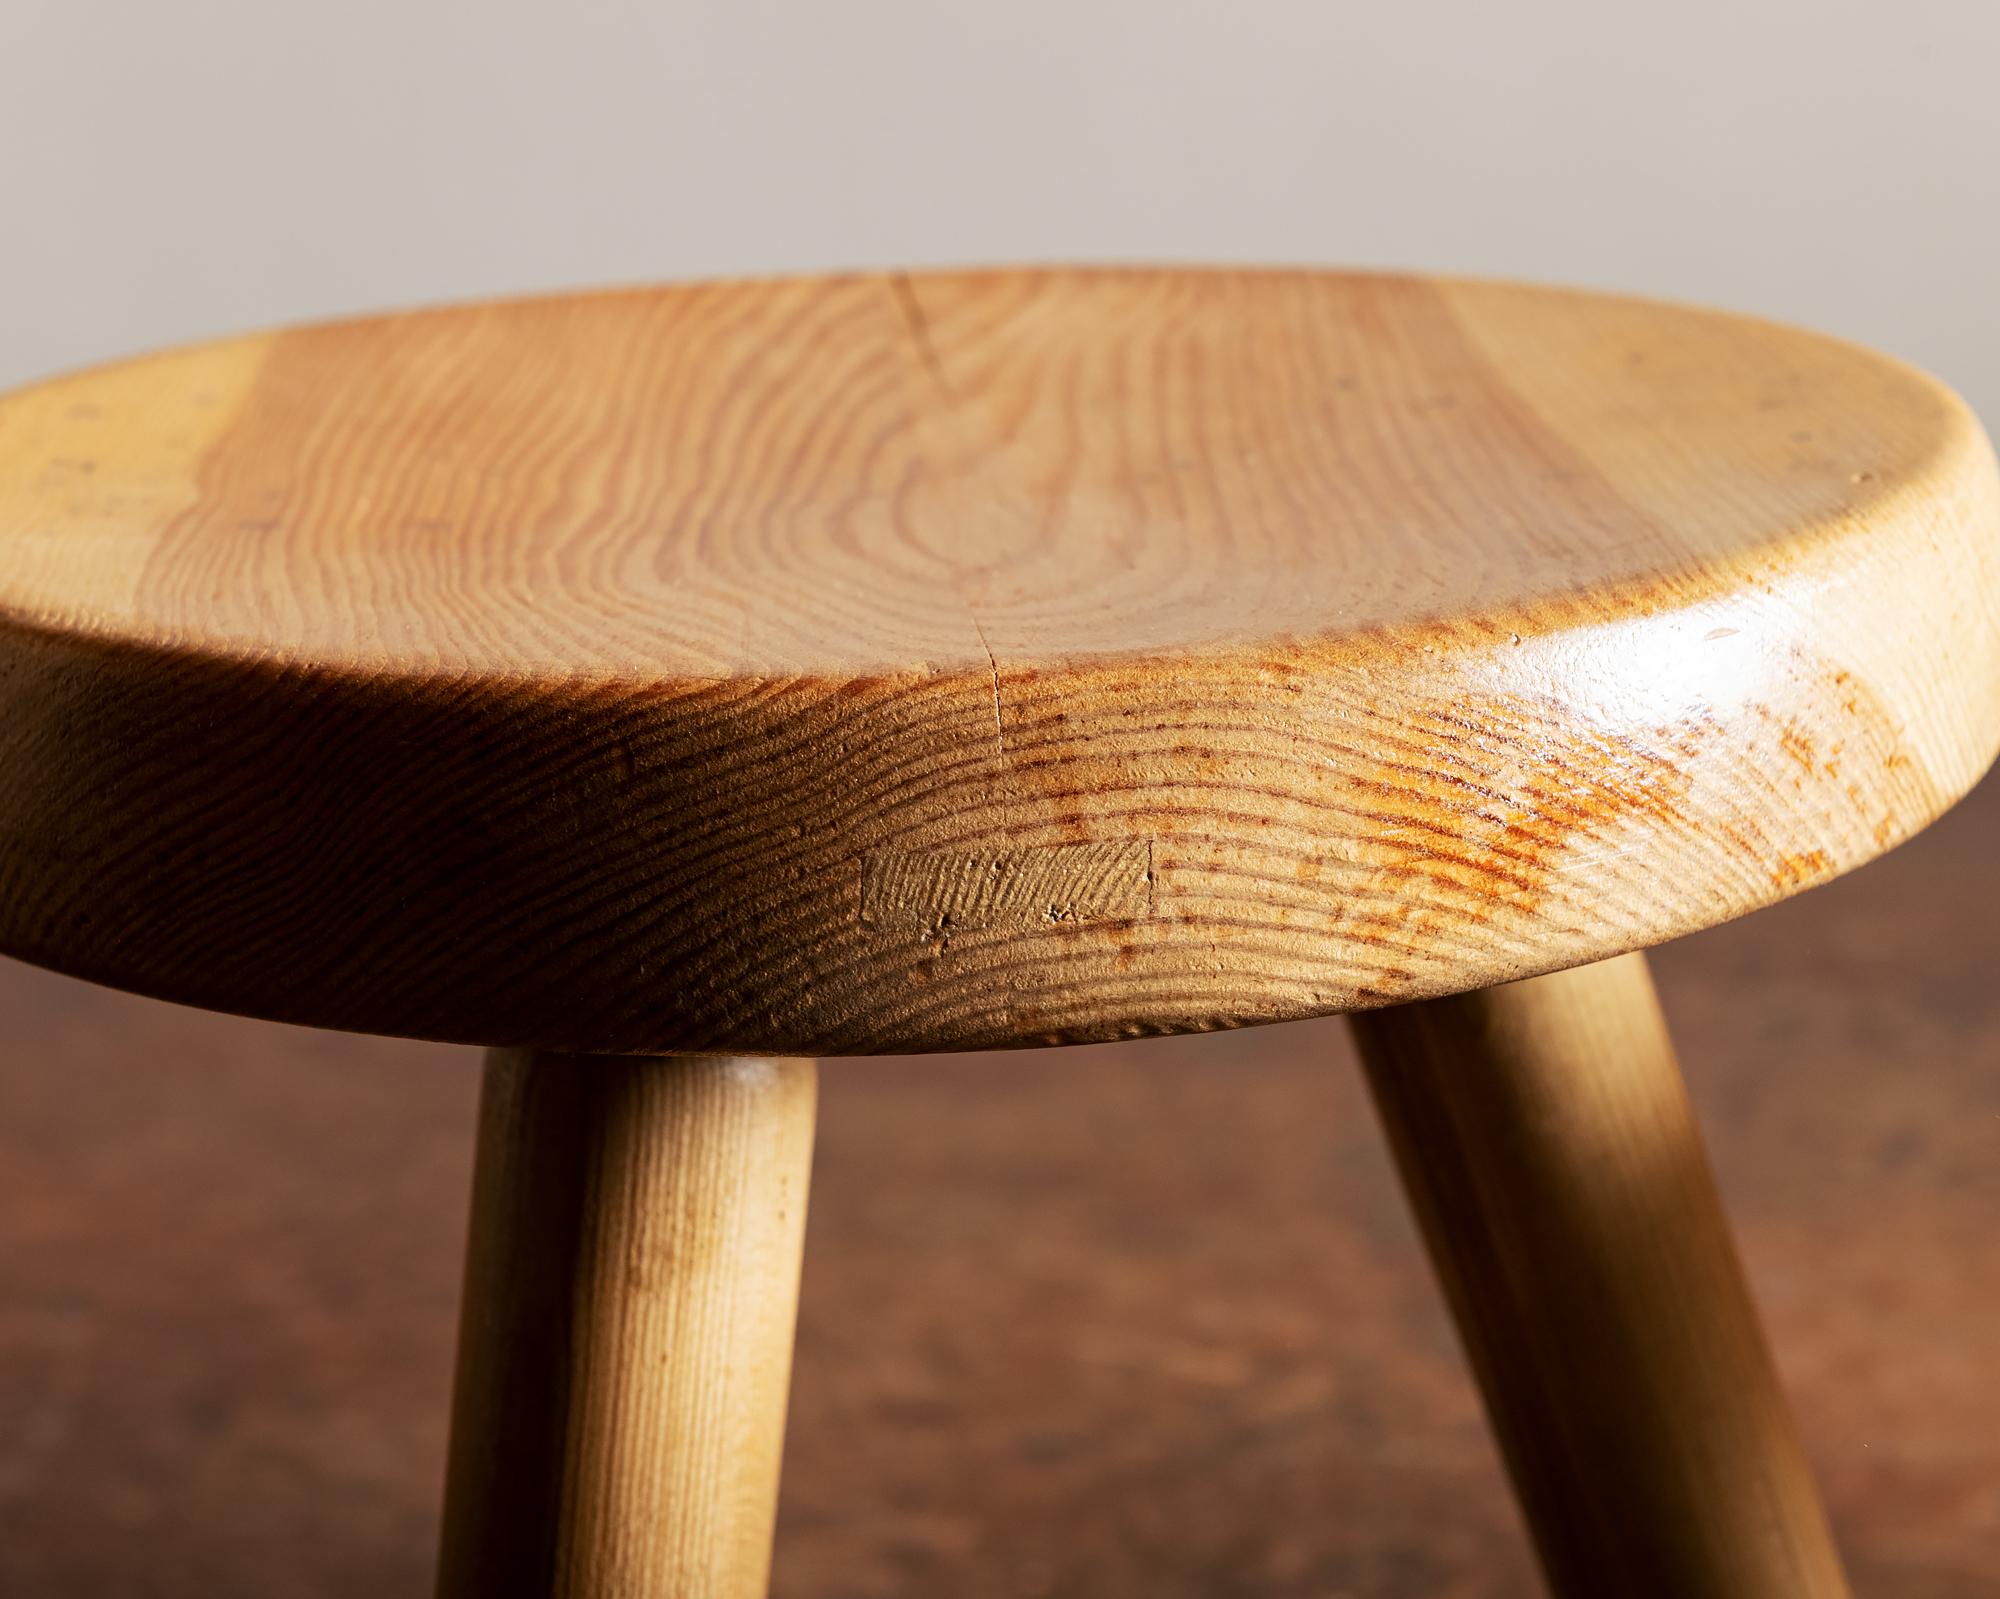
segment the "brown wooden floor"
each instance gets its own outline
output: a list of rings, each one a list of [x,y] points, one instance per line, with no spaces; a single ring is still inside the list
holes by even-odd
[[[1215,1037],[1002,1057],[840,1063],[827,1070],[775,1591],[783,1599],[841,1596],[1284,1596],[1365,1599],[1529,1595],[1537,1584],[1453,1340],[1417,1250],[1338,1021]],[[476,1072],[469,1052],[288,1029],[180,1011],[0,962],[0,1595],[227,1599],[426,1595],[429,1587]],[[2000,791],[1992,782],[1923,839],[1832,889],[1663,951],[1656,965],[1754,1279],[1861,1595],[1963,1599],[2000,1592]]]

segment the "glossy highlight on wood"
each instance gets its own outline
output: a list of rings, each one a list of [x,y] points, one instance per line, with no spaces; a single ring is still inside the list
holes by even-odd
[[[777,1497],[815,1117],[816,1069],[811,1062],[713,1058],[603,1059],[495,1052],[486,1068],[462,1318],[438,1592],[440,1599],[764,1599]]]
[[[1425,998],[1600,958],[1721,920],[1807,887],[1891,847],[1965,792],[2000,744],[2000,482],[1979,426],[1942,386],[1882,356],[1753,320],[1589,294],[1446,280],[1305,271],[1000,271],[707,284],[470,306],[231,339],[56,380],[0,400],[0,949],[83,976],[192,1003],[329,1026],[511,1046],[818,1055],[1065,1042],[1251,1023]],[[1147,848],[1145,899],[1120,875],[1106,915],[869,916],[870,861],[1030,860]]]

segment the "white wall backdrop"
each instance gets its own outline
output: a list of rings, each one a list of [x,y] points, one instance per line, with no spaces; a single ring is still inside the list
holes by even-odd
[[[762,0],[680,5],[654,0],[316,0],[0,0],[0,385],[136,349],[282,320],[561,285],[812,267],[1098,258],[1356,263],[1552,278],[1722,304],[1822,326],[1884,346],[1939,372],[2000,421],[1999,2],[1975,0],[1688,0],[1669,6],[1554,0],[984,0]]]

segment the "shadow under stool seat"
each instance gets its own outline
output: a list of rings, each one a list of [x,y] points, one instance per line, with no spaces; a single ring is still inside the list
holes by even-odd
[[[488,1046],[446,1501],[440,1594],[750,1597],[766,1587],[812,1144],[816,1057],[1065,1044],[1353,1012],[1370,1083],[1555,1593],[1821,1599],[1847,1590],[1735,1256],[1640,949],[1793,894],[1892,847],[1967,791],[2000,745],[2000,475],[1979,424],[1933,379],[1849,344],[1738,317],[1576,292],[1416,277],[1221,270],[1073,270],[866,276],[701,284],[452,307],[232,338],[56,379],[0,399],[0,950],[121,988],[258,1017]]]

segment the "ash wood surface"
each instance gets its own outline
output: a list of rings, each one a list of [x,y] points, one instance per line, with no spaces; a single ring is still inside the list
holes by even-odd
[[[1369,1083],[1465,1343],[1553,1591],[1564,1599],[1845,1599],[1848,1589],[1750,1299],[1642,955],[1636,953],[1588,967],[1353,1019]]]
[[[816,1072],[811,1062],[715,1058],[599,1059],[496,1052],[488,1063],[483,1095],[438,1589],[441,1599],[631,1599],[763,1599],[769,1572],[812,1146]]]
[[[1611,954],[1723,919],[1815,883],[1894,844],[1966,790],[2000,740],[2000,487],[1978,425],[1939,384],[1855,347],[1744,319],[1584,294],[1463,282],[1291,272],[1005,272],[702,285],[439,310],[223,341],[58,380],[0,400],[0,949],[84,976],[197,1004],[325,1025],[503,1045],[822,1054],[1064,1041],[1230,1025],[1429,997]]]

